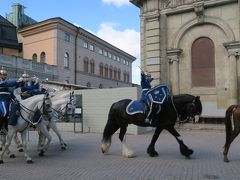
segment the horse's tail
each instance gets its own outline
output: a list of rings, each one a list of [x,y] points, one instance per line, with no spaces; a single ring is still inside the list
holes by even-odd
[[[102,151],[103,153],[107,153],[110,147],[111,143],[111,138],[114,133],[119,129],[119,125],[118,125],[116,120],[115,117],[116,112],[114,106],[115,106],[115,102],[111,107],[109,111],[107,123],[105,127],[103,132],[102,143]]]
[[[238,107],[237,105],[232,105],[226,110],[224,122],[225,123],[226,139],[226,143],[230,141],[232,130],[233,132],[233,125],[231,120],[233,113],[234,109]]]

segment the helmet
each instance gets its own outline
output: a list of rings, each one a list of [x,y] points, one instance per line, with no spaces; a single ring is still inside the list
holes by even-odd
[[[149,78],[151,78],[151,74],[149,72],[146,76]]]
[[[26,72],[25,70],[21,77],[24,78],[29,78],[29,76]]]
[[[4,68],[3,66],[0,71],[0,74],[5,75],[7,75],[7,72]]]

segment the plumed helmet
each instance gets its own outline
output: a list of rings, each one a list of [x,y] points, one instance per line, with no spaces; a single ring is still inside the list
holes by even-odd
[[[5,75],[7,75],[7,72],[4,68],[3,66],[0,71],[0,74]]]
[[[29,78],[29,76],[26,72],[25,70],[21,77],[24,78]]]

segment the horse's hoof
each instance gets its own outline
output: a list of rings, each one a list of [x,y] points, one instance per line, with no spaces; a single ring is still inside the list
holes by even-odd
[[[28,164],[32,164],[33,162],[33,160],[28,160],[26,161]]]
[[[147,149],[147,153],[148,153],[150,157],[155,157],[159,155],[158,152],[153,149],[149,148]]]
[[[224,158],[224,162],[229,163],[230,162],[228,158]]]
[[[12,158],[16,158],[15,154],[12,154],[8,157]]]
[[[64,144],[65,148],[67,145],[65,142]]]
[[[3,164],[4,163],[3,160],[0,160],[0,164]]]
[[[67,147],[63,146],[62,145],[61,150],[66,150],[66,148]]]
[[[23,149],[18,149],[19,152],[23,152]]]
[[[44,155],[44,151],[42,149],[39,154],[40,157],[43,157]]]

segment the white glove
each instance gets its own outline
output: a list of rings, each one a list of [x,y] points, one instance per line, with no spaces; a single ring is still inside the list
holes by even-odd
[[[23,82],[24,80],[24,78],[20,77],[17,82]]]

